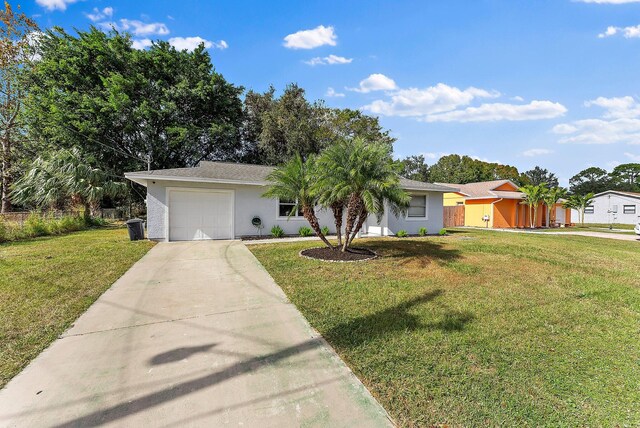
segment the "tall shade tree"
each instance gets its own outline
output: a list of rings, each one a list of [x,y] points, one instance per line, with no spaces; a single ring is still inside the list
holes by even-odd
[[[517,169],[513,166],[487,162],[472,158],[468,156],[462,156],[455,154],[442,157],[434,164],[429,169],[429,177],[431,181],[436,182],[463,184],[474,182],[487,181],[501,179],[507,179],[516,183],[520,183],[520,175]]]
[[[526,185],[519,188],[519,189],[525,196],[523,203],[528,206],[529,210],[530,218],[530,228],[536,228],[538,208],[540,204],[544,201],[544,198],[548,190],[546,183],[542,183],[538,185]]]
[[[83,155],[79,148],[57,150],[47,157],[37,157],[29,169],[14,185],[12,196],[16,201],[22,204],[42,209],[53,208],[64,208],[77,203],[83,205],[85,218],[96,215],[101,202],[106,197],[115,197],[122,196],[127,192],[125,183],[113,180],[102,170],[93,166],[91,159]]]
[[[289,215],[293,215],[300,208],[304,217],[309,223],[311,227],[317,235],[329,248],[334,248],[323,234],[316,215],[315,210],[317,199],[312,188],[313,172],[315,159],[311,156],[305,161],[300,154],[294,154],[296,155],[283,165],[275,169],[267,178],[270,183],[268,190],[263,195],[263,197],[272,198],[277,198],[284,201],[291,201],[295,203]]]
[[[553,212],[553,220],[555,220],[555,212],[553,208],[558,202],[562,198],[566,195],[567,192],[566,189],[558,187],[554,187],[547,190],[542,199],[546,207],[547,211],[546,222],[547,227],[551,226],[552,214]]]
[[[403,168],[402,175],[406,178],[419,181],[428,182],[430,174],[429,172],[429,168],[426,162],[424,155],[415,155],[404,158],[401,161]]]
[[[569,179],[570,188],[569,189],[572,194],[584,195],[588,193],[599,193],[607,190],[611,185],[611,179],[606,170],[596,167],[591,167],[581,171]]]
[[[542,183],[546,183],[550,188],[555,188],[559,186],[559,181],[555,174],[550,172],[546,169],[542,168],[539,166],[535,166],[534,168],[523,173],[523,178],[526,182],[526,184],[538,185]]]
[[[640,191],[640,163],[629,163],[616,166],[610,174],[610,176],[617,190],[622,190],[634,192]]]
[[[402,168],[400,164],[393,161],[389,146],[383,143],[369,142],[360,137],[352,140],[344,140],[328,148],[322,153],[317,162],[317,179],[314,188],[322,205],[330,207],[336,203],[346,203],[346,220],[344,238],[341,249],[346,252],[367,218],[371,213],[379,218],[383,215],[386,204],[396,216],[404,212],[408,207],[410,197],[399,185],[399,174]],[[336,221],[336,228],[341,226]]]
[[[201,160],[239,160],[242,155],[240,132],[243,115],[241,96],[243,89],[229,83],[213,69],[210,56],[203,44],[191,52],[176,49],[166,42],[156,42],[146,50],[134,50],[130,36],[113,31],[106,33],[95,28],[72,35],[55,26],[41,38],[40,47],[42,57],[31,76],[27,115],[33,136],[42,149],[78,147],[95,158],[96,162],[110,172],[120,175],[125,171],[138,170],[149,166],[154,169],[194,166]]]
[[[11,210],[10,187],[13,180],[13,165],[16,154],[17,145],[23,140],[23,130],[22,113],[27,92],[24,77],[25,71],[31,67],[35,54],[35,43],[38,32],[38,28],[35,22],[19,11],[14,11],[10,4],[4,1],[4,10],[0,10],[0,172],[0,212],[6,212]]]
[[[584,195],[573,195],[569,196],[567,200],[563,205],[565,208],[569,208],[577,210],[579,212],[581,225],[584,226],[584,212],[586,207],[590,206],[591,202],[592,202],[595,194],[591,192]]]

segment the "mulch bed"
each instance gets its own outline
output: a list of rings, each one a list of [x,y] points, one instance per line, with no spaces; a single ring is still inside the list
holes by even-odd
[[[343,252],[338,249],[333,249],[326,247],[318,247],[301,251],[300,255],[307,258],[318,260],[334,262],[353,262],[369,260],[377,257],[377,254],[369,249],[353,247],[344,252]]]

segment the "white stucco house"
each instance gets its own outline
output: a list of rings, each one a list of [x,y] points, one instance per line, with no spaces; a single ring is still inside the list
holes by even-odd
[[[620,191],[607,191],[596,194],[591,205],[585,209],[584,216],[585,223],[614,224],[636,224],[640,219],[640,193]],[[572,217],[577,223],[581,220],[577,210],[572,210]]]
[[[214,239],[229,239],[259,234],[258,230],[252,223],[253,217],[260,217],[263,227],[261,233],[267,236],[274,225],[280,225],[286,234],[297,234],[300,227],[309,224],[301,215],[287,216],[293,206],[293,202],[262,198],[268,184],[266,178],[273,168],[267,166],[203,161],[196,167],[133,172],[124,174],[126,178],[147,188],[147,235],[149,239],[161,241],[176,241]],[[437,233],[443,226],[443,193],[457,190],[450,187],[401,178],[401,186],[412,195],[411,205],[406,215],[397,218],[387,210],[379,223],[373,215],[366,222],[361,232],[372,235],[392,235],[402,229],[411,234],[417,233],[420,227],[426,227],[430,233]],[[326,226],[335,234],[332,211],[318,208],[317,213],[321,226]]]

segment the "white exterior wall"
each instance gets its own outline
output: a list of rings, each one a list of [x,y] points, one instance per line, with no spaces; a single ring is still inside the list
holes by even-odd
[[[164,240],[166,236],[167,188],[193,188],[216,189],[229,189],[234,190],[234,226],[236,238],[248,235],[257,235],[258,231],[251,223],[252,218],[256,216],[260,217],[264,226],[262,230],[262,235],[270,235],[271,228],[276,224],[283,228],[285,234],[297,234],[300,226],[309,226],[308,222],[302,217],[278,218],[278,200],[263,198],[262,195],[266,189],[262,186],[238,185],[173,181],[164,181],[156,180],[155,184],[149,180],[147,187],[147,235],[150,240]],[[332,212],[328,210],[318,210],[318,218],[321,226],[328,226],[332,234],[335,230]]]
[[[629,196],[614,194],[605,194],[595,197],[592,203],[594,210],[594,214],[584,213],[584,219],[585,223],[613,224],[636,224],[640,219],[640,199]],[[624,214],[623,209],[624,205],[634,205],[636,208],[636,214]],[[578,210],[572,210],[571,222],[576,224],[580,223],[580,216]],[[616,204],[617,206],[617,213],[612,212]]]
[[[308,222],[302,217],[278,218],[278,200],[261,197],[266,188],[262,186],[155,180],[155,184],[151,179],[147,185],[147,235],[150,240],[166,240],[167,226],[167,188],[193,188],[234,190],[234,233],[236,238],[249,235],[257,235],[258,231],[251,223],[251,219],[256,216],[260,217],[264,226],[261,235],[268,236],[272,227],[277,224],[283,229],[285,234],[297,235],[300,226],[309,226]],[[398,219],[387,209],[379,224],[374,216],[370,216],[363,228],[363,232],[372,235],[393,235],[400,230],[405,230],[410,234],[417,234],[420,227],[426,227],[429,234],[436,234],[443,226],[443,193],[437,192],[428,192],[410,191],[411,194],[423,194],[427,196],[427,217],[419,219],[402,217]],[[331,234],[335,233],[335,226],[332,211],[318,209],[317,214],[320,225],[329,227]]]
[[[427,205],[426,210],[427,215],[426,218],[410,218],[405,216],[397,217],[391,213],[387,213],[389,234],[394,235],[400,230],[405,230],[410,234],[417,234],[420,227],[426,227],[429,234],[437,234],[443,227],[443,193],[437,192],[428,192],[408,191],[413,195],[421,195],[423,194],[427,196],[426,201]]]

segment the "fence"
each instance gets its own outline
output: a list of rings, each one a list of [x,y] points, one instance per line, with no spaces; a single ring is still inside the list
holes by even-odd
[[[444,207],[444,216],[443,220],[444,224],[444,227],[457,227],[464,226],[465,216],[465,205],[459,205],[457,206],[448,206]]]

